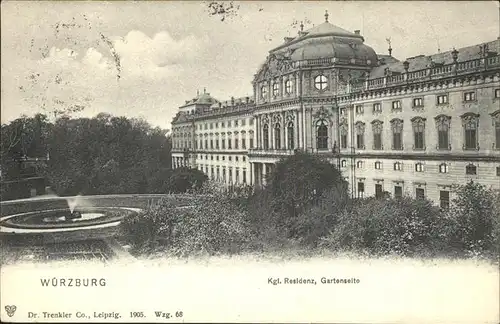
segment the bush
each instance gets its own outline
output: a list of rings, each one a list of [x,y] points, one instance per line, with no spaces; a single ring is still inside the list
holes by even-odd
[[[358,200],[348,208],[339,213],[337,220],[330,234],[322,242],[320,246],[336,250],[340,249],[358,252],[368,252],[379,255],[386,254],[414,255],[418,252],[420,253],[433,254],[438,253],[443,246],[443,238],[441,234],[442,226],[439,209],[428,200],[415,200],[408,197],[398,199],[389,199],[379,200],[372,198]]]
[[[449,222],[449,226],[448,233],[451,245],[457,250],[476,255],[491,252],[498,254],[498,241],[500,209],[500,192],[487,189],[485,186],[471,181],[464,186],[459,186],[456,190],[456,197],[452,202],[451,206],[446,215]]]
[[[198,190],[203,187],[204,182],[208,180],[208,177],[201,171],[197,169],[185,167],[174,169],[168,181],[168,185],[167,186],[169,190],[174,193],[185,193],[192,190]]]
[[[149,208],[141,214],[124,221],[123,228],[124,232],[130,239],[134,253],[150,253],[159,249],[166,250],[178,256],[184,256],[199,253],[215,254],[220,253],[235,253],[241,251],[250,240],[248,224],[245,219],[245,214],[224,196],[201,197],[193,206],[178,208],[169,201],[163,200]]]

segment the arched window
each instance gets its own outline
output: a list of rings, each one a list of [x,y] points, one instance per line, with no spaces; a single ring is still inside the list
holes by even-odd
[[[379,150],[383,149],[382,138],[383,122],[378,120],[372,122],[373,138],[373,149],[378,150]]]
[[[324,120],[321,120],[317,122],[317,149],[327,149],[328,147],[328,129]]]
[[[268,124],[265,124],[263,127],[263,146],[266,151],[269,147],[269,129]]]
[[[347,148],[348,129],[347,123],[346,122],[342,122],[340,126],[340,147],[343,149]]]
[[[273,96],[276,97],[279,95],[279,85],[276,81],[273,85]]]
[[[399,119],[395,119],[391,121],[391,123],[393,135],[392,149],[395,150],[402,150],[403,148],[402,137],[403,121]]]
[[[285,91],[287,94],[291,94],[292,92],[292,82],[291,80],[287,80],[285,83]]]
[[[464,149],[469,150],[477,150],[478,146],[477,136],[479,120],[479,115],[471,113],[467,113],[462,116],[462,121],[464,129],[464,133],[465,137],[464,142]]]
[[[263,99],[267,99],[267,86],[262,86],[261,89],[261,95]]]
[[[450,149],[449,138],[450,124],[451,118],[452,117],[441,115],[435,118],[438,134],[438,149],[441,150],[448,150]]]
[[[281,147],[281,128],[279,123],[276,123],[274,129],[274,148],[276,149],[280,149]]]
[[[290,149],[294,149],[294,126],[293,122],[289,122],[287,126],[287,148]]]
[[[414,138],[414,142],[413,149],[416,150],[424,150],[425,148],[425,119],[420,117],[417,117],[412,119],[412,123]]]

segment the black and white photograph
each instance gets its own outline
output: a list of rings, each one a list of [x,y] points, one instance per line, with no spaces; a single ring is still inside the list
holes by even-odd
[[[256,323],[500,323],[500,1],[16,1],[1,1],[0,322],[103,323]]]

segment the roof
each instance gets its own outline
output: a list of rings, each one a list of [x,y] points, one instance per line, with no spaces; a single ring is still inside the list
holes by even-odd
[[[442,64],[453,64],[452,50],[450,50],[445,52],[428,55],[420,55],[406,59],[409,63],[409,72],[426,69],[433,63]],[[396,62],[388,62],[386,58],[386,64],[375,67],[370,71],[370,79],[383,77],[387,68],[392,72],[401,73],[405,72],[404,69],[403,62],[398,61]],[[458,53],[458,62],[467,61],[480,58],[482,54],[480,47],[484,45],[484,44],[475,45],[457,49]],[[485,43],[487,45],[489,52],[493,52],[500,53],[500,39],[498,39],[493,41]],[[387,57],[384,55],[379,55],[379,57]]]
[[[359,39],[364,42],[364,38],[359,34],[351,32],[332,24],[328,22],[324,22],[324,23],[301,32],[299,32],[299,35],[291,40],[288,37],[285,43],[271,50],[270,52],[274,52],[294,44],[299,43],[303,40],[311,38],[326,36],[346,37],[352,39]]]

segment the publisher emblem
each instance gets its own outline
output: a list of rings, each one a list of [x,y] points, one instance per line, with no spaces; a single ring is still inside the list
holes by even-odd
[[[17,307],[14,305],[6,305],[5,308],[6,311],[8,316],[11,317],[15,314]]]

